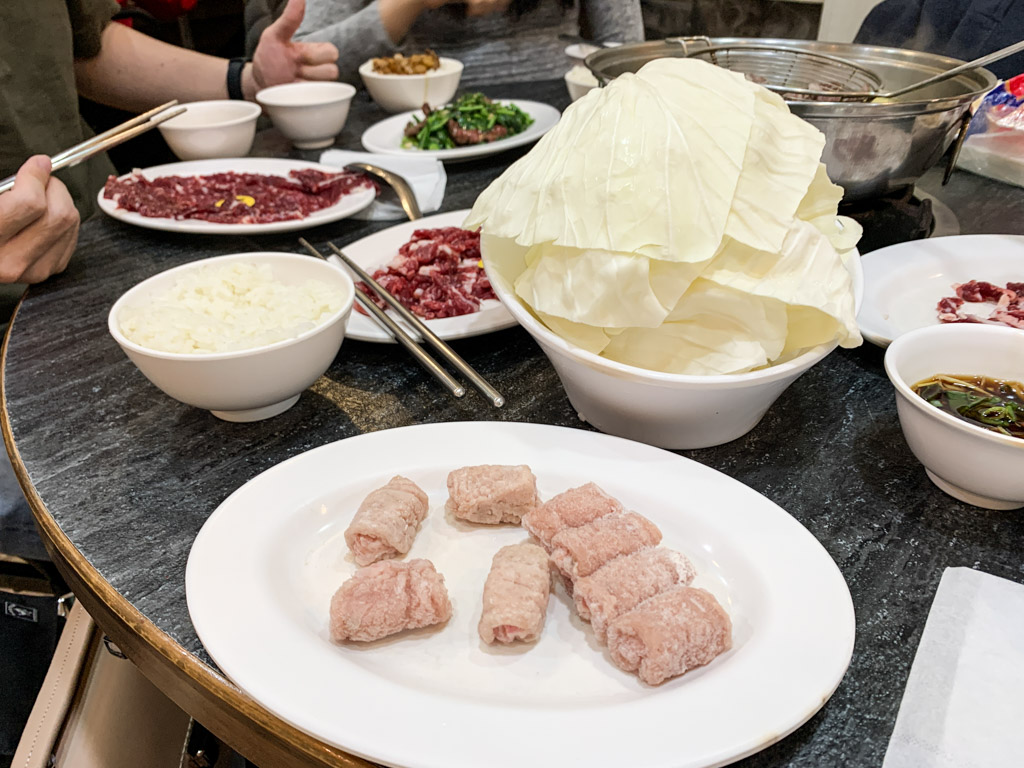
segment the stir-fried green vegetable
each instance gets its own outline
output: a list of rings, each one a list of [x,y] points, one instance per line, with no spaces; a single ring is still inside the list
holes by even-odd
[[[912,389],[931,404],[963,419],[1003,434],[1024,438],[1024,384],[980,377],[939,374],[914,385]]]
[[[417,132],[410,136],[411,128],[407,130],[401,147],[434,150],[454,148],[460,144],[453,137],[448,127],[449,120],[454,120],[458,127],[465,130],[487,132],[501,125],[507,130],[506,137],[520,133],[533,123],[533,118],[513,104],[504,104],[492,101],[480,93],[466,93],[451,103],[434,110],[422,120],[410,122],[410,126],[420,126]]]

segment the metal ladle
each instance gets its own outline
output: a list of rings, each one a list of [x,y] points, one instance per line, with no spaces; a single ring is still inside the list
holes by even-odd
[[[390,186],[395,192],[402,207],[410,220],[422,219],[422,214],[416,200],[415,195],[411,187],[404,177],[375,165],[361,162],[346,164],[345,170],[353,172],[360,172],[374,176]]]

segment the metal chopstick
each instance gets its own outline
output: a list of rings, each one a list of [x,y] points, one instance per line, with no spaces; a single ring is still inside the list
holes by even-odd
[[[332,243],[327,244],[342,261],[364,282],[369,286],[404,320],[408,323],[432,346],[478,389],[496,407],[502,407],[505,402],[504,397],[414,314],[402,305],[398,300],[375,281],[370,275]]]
[[[186,112],[186,107],[180,107],[168,112],[177,102],[173,101],[136,117],[124,123],[65,150],[51,157],[51,170],[56,171],[62,168],[76,165],[91,156],[115,146],[150,130],[164,121]],[[16,175],[12,175],[0,181],[0,193],[6,192],[13,188]]]
[[[449,390],[456,397],[464,397],[466,389],[457,381],[432,358],[390,317],[374,303],[372,299],[357,288],[354,296],[361,306],[401,344],[413,355],[420,364]],[[299,242],[312,254],[326,261],[330,261],[304,238],[299,238]]]

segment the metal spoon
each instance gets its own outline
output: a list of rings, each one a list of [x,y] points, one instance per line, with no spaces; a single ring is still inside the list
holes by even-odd
[[[410,220],[422,219],[422,214],[420,210],[413,191],[410,185],[402,176],[375,165],[360,162],[345,165],[345,170],[353,172],[362,172],[377,177],[387,184],[395,191],[400,203]]]

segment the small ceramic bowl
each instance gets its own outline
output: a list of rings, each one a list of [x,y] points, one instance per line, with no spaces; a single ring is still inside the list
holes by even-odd
[[[564,77],[567,89],[572,100],[575,101],[579,99],[594,88],[598,87],[599,84],[596,78],[585,66],[577,65],[572,68]]]
[[[933,406],[911,390],[912,385],[936,374],[979,376],[1024,382],[1024,332],[1011,328],[978,324],[958,324],[921,328],[900,336],[888,347],[885,357],[885,369],[895,389],[898,414],[905,438],[911,450],[924,466],[929,477],[939,488],[960,501],[985,509],[1006,510],[1024,507],[1024,439],[1003,435],[966,422]]]
[[[387,111],[394,113],[420,109],[425,102],[433,107],[441,106],[451,101],[457,90],[463,70],[463,64],[455,59],[441,57],[439,68],[421,75],[380,74],[373,71],[372,59],[365,62],[359,67],[359,73],[370,95],[377,104]]]
[[[183,104],[187,112],[158,124],[158,129],[175,155],[183,161],[202,159],[246,156],[251,148],[255,135],[257,119],[261,113],[260,107],[250,102],[235,100],[213,100]]]
[[[345,125],[355,88],[347,83],[335,82],[297,82],[264,88],[256,94],[256,100],[266,111],[275,126],[299,149],[316,149],[331,146]]]
[[[748,373],[706,376],[674,374],[645,369],[613,361],[579,348],[547,328],[519,298],[509,280],[495,267],[497,262],[505,261],[504,255],[494,258],[499,248],[527,249],[488,236],[482,238],[484,265],[493,290],[511,314],[539,345],[552,363],[573,407],[581,418],[606,433],[670,449],[694,449],[715,446],[739,438],[755,427],[775,400],[794,381],[838,346],[835,341],[810,348],[791,360]],[[847,264],[853,279],[857,307],[864,287],[858,255],[851,254]]]
[[[111,309],[108,318],[108,330],[128,357],[151,382],[171,397],[189,405],[209,410],[217,417],[228,421],[247,422],[269,418],[286,410],[297,401],[301,393],[325,372],[339,351],[354,298],[354,282],[339,268],[322,260],[291,253],[256,252],[236,254],[200,260],[162,272],[138,284],[121,296]],[[309,280],[317,280],[336,287],[342,294],[341,308],[319,325],[292,338],[252,349],[206,354],[172,353],[150,349],[127,339],[121,329],[120,314],[123,308],[144,304],[147,297],[165,293],[191,270],[232,262],[269,264],[276,280],[286,284],[302,284]]]

